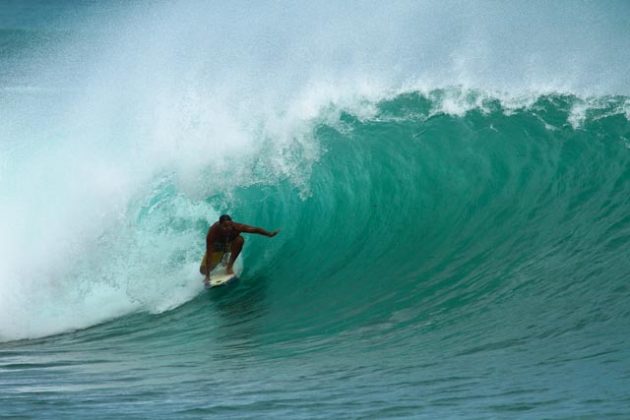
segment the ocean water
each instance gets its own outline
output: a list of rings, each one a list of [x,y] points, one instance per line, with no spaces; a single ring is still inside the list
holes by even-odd
[[[74,1],[2,1],[0,11],[0,418],[630,418],[630,8],[627,2],[482,3],[448,2],[353,2],[344,4]],[[248,234],[239,266],[243,274],[235,285],[204,291],[198,268],[208,227],[226,211],[240,222],[282,231],[274,239]]]

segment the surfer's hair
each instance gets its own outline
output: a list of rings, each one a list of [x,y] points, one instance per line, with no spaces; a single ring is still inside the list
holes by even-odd
[[[225,215],[221,215],[219,219],[219,223],[221,223],[225,221],[232,221],[232,217],[227,214],[223,214]]]

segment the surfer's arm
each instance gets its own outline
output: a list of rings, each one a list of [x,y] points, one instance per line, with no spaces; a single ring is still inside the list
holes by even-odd
[[[250,233],[257,234],[269,237],[272,237],[276,235],[279,231],[279,229],[272,231],[271,232],[259,227],[257,227],[241,224],[236,225],[235,223],[235,226],[239,232],[246,233]]]

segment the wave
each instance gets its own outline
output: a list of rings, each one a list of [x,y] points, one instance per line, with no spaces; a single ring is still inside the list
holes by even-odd
[[[115,167],[102,162],[102,155],[83,154],[80,163],[68,159],[78,151],[61,148],[39,159],[66,159],[56,172],[29,159],[28,178],[14,171],[15,183],[4,182],[13,198],[3,209],[3,219],[12,221],[8,237],[14,239],[11,250],[5,242],[2,339],[36,337],[84,327],[136,311],[162,312],[183,304],[202,292],[197,269],[205,232],[218,214],[228,211],[242,222],[284,229],[274,240],[250,239],[244,254],[243,287],[248,288],[259,277],[269,278],[276,292],[272,327],[311,333],[350,324],[354,328],[376,318],[402,316],[408,325],[452,311],[458,316],[479,316],[489,308],[523,302],[523,293],[544,306],[567,294],[580,303],[580,313],[602,312],[594,302],[611,298],[611,309],[625,298],[614,294],[630,269],[627,263],[630,131],[626,97],[606,97],[587,99],[564,95],[544,95],[520,108],[479,92],[454,89],[404,93],[352,109],[330,108],[284,137],[269,136],[264,130],[251,150],[226,151],[221,164],[178,166],[177,159],[156,169],[154,156],[140,156],[152,166],[145,172],[136,159],[115,158]],[[48,190],[33,195],[46,171]],[[191,156],[184,147],[176,158]]]

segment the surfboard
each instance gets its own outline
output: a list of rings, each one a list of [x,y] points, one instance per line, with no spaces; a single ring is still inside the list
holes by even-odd
[[[224,267],[220,268],[216,269],[211,273],[210,282],[209,286],[206,286],[206,288],[210,288],[215,287],[222,286],[235,281],[239,278],[236,273],[232,274],[227,274]]]

